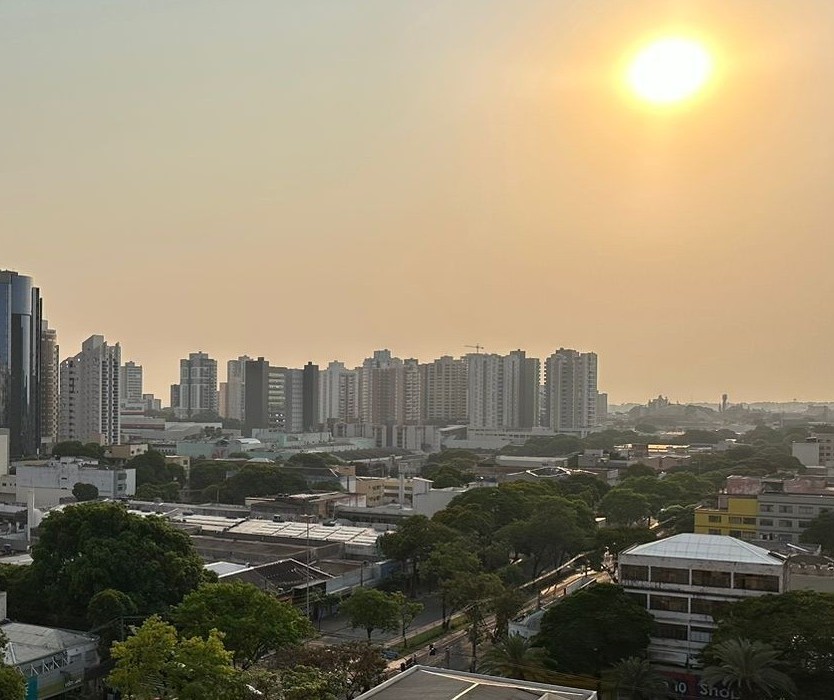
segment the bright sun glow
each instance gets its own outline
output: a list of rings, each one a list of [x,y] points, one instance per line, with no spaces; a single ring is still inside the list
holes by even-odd
[[[702,45],[692,40],[681,38],[665,38],[654,42],[640,51],[629,66],[627,78],[631,87],[638,96],[653,104],[668,104],[687,99],[697,93],[704,85],[709,78],[712,71],[712,58]]]

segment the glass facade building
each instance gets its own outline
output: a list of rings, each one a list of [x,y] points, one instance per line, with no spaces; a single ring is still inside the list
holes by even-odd
[[[10,430],[10,456],[36,455],[40,447],[40,375],[41,321],[42,309],[39,289],[33,286],[32,279],[14,272],[0,270],[0,426]]]

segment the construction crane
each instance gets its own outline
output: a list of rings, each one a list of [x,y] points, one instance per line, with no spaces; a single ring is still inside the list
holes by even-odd
[[[470,348],[474,348],[476,351],[476,353],[480,354],[481,350],[485,350],[485,347],[479,344],[474,344],[476,345],[465,345],[464,347]]]

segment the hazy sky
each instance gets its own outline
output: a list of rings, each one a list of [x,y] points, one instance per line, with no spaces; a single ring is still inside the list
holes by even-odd
[[[598,352],[601,386],[615,403],[663,393],[680,400],[757,399],[834,399],[832,292],[834,173],[834,3],[829,0],[693,0],[686,2],[551,0],[365,0],[0,0],[0,266],[35,276],[64,357],[77,352],[84,337],[100,332],[146,369],[146,389],[163,396],[178,374],[178,358],[202,348],[222,362],[245,352],[290,365],[341,359],[353,365],[379,346],[422,359],[468,352],[467,343],[502,353],[520,347],[541,358],[562,346]],[[637,102],[621,87],[624,62],[643,42],[679,31],[702,39],[714,52],[718,78],[704,97],[683,108],[657,111]]]

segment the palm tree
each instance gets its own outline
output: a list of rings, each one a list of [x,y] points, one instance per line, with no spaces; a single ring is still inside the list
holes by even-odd
[[[546,681],[550,672],[544,666],[546,655],[543,649],[532,646],[529,640],[519,635],[510,635],[496,644],[485,653],[481,662],[479,670],[488,674],[530,681]]]
[[[722,682],[728,689],[737,690],[743,700],[760,700],[766,698],[792,698],[796,696],[796,688],[792,680],[784,673],[775,668],[780,653],[772,647],[759,641],[752,641],[745,639],[730,639],[715,646],[711,651],[716,663],[707,667],[703,673],[703,680],[711,686]]]
[[[664,700],[669,697],[668,685],[661,675],[653,668],[647,659],[636,657],[629,657],[615,664],[606,675],[608,680],[612,683],[617,693],[617,697],[629,700]]]

